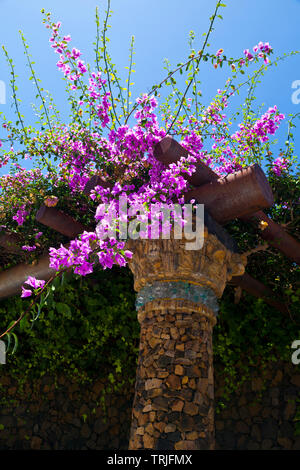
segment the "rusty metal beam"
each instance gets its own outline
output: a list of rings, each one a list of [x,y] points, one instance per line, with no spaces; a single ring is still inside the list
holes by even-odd
[[[269,207],[273,204],[274,200],[271,188],[265,175],[259,165],[255,164],[244,169],[240,170],[225,177],[201,186],[190,191],[185,194],[185,201],[187,202],[194,198],[198,203],[204,204],[206,208],[217,222],[223,224],[235,218],[240,217],[246,214],[255,212],[263,208]]]
[[[91,190],[95,188],[98,185],[100,185],[105,188],[111,188],[114,186],[109,182],[105,179],[105,178],[98,175],[93,175],[95,176],[92,176],[88,182],[87,182],[83,191],[84,194],[89,195]]]
[[[262,298],[266,303],[275,308],[282,313],[287,314],[288,310],[286,305],[275,298],[274,297],[274,292],[262,283],[252,277],[247,273],[242,276],[237,276],[232,278],[230,282],[232,284],[239,287],[247,292],[252,295],[258,298]]]
[[[258,222],[262,221],[267,222],[268,226],[265,230],[260,231],[260,236],[272,246],[278,249],[290,259],[300,265],[300,243],[293,237],[286,232],[283,227],[273,221],[260,210],[256,212],[251,208],[247,207],[248,214],[241,216],[242,219],[248,221]],[[187,156],[187,152],[180,144],[170,137],[163,138],[156,146],[154,154],[158,160],[165,164],[177,161],[181,155]],[[197,163],[197,176],[200,175],[199,180],[195,180],[201,182],[201,173],[203,170],[203,182],[197,184],[201,184],[215,181],[218,177],[212,170],[208,173],[205,164]],[[188,181],[193,185],[193,181],[192,177],[187,177]],[[215,213],[211,214],[216,218]],[[239,197],[239,192],[236,196]]]
[[[8,269],[4,271],[0,272],[0,299],[2,299],[16,295],[21,293],[21,287],[29,276],[32,276],[43,280],[48,281],[55,272],[55,270],[49,267],[49,255],[45,255],[40,258],[36,264],[27,264],[23,263]]]
[[[55,273],[55,270],[49,267],[50,258],[47,254],[38,259],[37,263],[29,265],[25,263],[19,264],[19,265],[0,272],[0,300],[21,293],[21,287],[29,275],[46,281]],[[41,223],[71,238],[74,238],[85,230],[91,230],[78,222],[70,216],[52,207],[47,207],[43,205],[39,210],[35,218]]]
[[[23,263],[8,269],[4,271],[0,272],[0,300],[15,295],[21,294],[21,287],[29,275],[43,280],[48,281],[55,272],[55,270],[49,267],[50,260],[49,255],[44,255],[34,264],[29,264]],[[39,210],[36,217],[38,221],[71,238],[74,238],[85,230],[89,230],[90,229],[81,224],[71,217],[56,209],[43,206]]]
[[[268,225],[262,230],[260,230],[260,234],[261,238],[268,242],[272,246],[280,251],[286,256],[294,262],[300,265],[300,243],[294,238],[286,232],[282,226],[276,223],[265,214],[261,211],[260,211],[249,216],[242,218],[247,221],[251,221],[255,223],[264,222]]]
[[[17,234],[11,233],[1,233],[0,236],[0,245],[6,252],[11,253],[17,254],[24,253],[20,245],[21,243],[21,239]]]
[[[49,207],[42,205],[38,211],[36,215],[36,220],[41,223],[66,236],[70,238],[75,238],[79,234],[85,231],[85,230],[89,231],[90,229],[74,219],[74,218],[53,207]]]
[[[259,209],[270,207],[274,202],[272,191],[267,179],[261,168],[256,164],[236,172],[225,177],[221,178],[204,163],[197,162],[196,167],[196,172],[191,176],[186,177],[189,182],[196,187],[185,195],[186,203],[191,199],[196,199],[198,203],[203,203],[216,221],[220,223],[224,223],[234,218],[258,211]],[[181,156],[188,156],[188,151],[181,146],[178,142],[171,137],[167,136],[157,143],[154,149],[154,156],[161,162],[166,165],[173,163],[179,160]]]
[[[185,148],[180,145],[177,141],[170,136],[166,136],[159,142],[155,145],[153,153],[155,158],[165,165],[169,165],[171,163],[176,163],[182,156],[187,157],[189,153]],[[219,177],[215,172],[202,162],[197,162],[196,167],[196,171],[190,176],[186,179],[194,186],[198,186],[214,181],[216,181]]]

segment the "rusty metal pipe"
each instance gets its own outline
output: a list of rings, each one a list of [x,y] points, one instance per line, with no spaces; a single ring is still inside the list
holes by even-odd
[[[87,182],[83,191],[84,194],[89,195],[91,190],[92,190],[98,185],[99,185],[105,188],[111,188],[114,186],[109,182],[105,179],[105,178],[98,175],[93,175],[95,176],[92,176],[88,182]]]
[[[182,156],[187,157],[189,154],[187,150],[179,144],[176,140],[169,136],[166,136],[159,142],[155,145],[153,153],[156,159],[165,165],[172,163],[176,163]],[[185,178],[194,186],[198,186],[217,180],[219,177],[215,172],[202,162],[198,162],[194,165],[196,166],[196,171],[190,176]]]
[[[82,233],[86,230],[91,230],[74,219],[74,218],[60,211],[53,207],[49,207],[42,205],[38,211],[36,215],[36,220],[41,223],[66,236],[70,238],[75,238],[78,234]]]
[[[266,303],[275,308],[282,313],[287,314],[288,310],[286,305],[275,298],[274,297],[274,292],[262,283],[252,277],[247,273],[242,276],[236,276],[231,279],[230,283],[241,288],[250,294],[258,298],[262,298]]]
[[[2,299],[16,295],[21,294],[21,287],[24,283],[28,276],[32,276],[38,279],[48,281],[53,274],[57,271],[49,267],[50,262],[50,258],[48,254],[47,255],[43,255],[31,264],[22,263],[18,265],[5,270],[0,273],[0,299]],[[67,273],[71,273],[73,268],[68,268],[63,272]],[[67,248],[69,248],[69,243],[63,245]]]
[[[49,267],[50,260],[49,255],[44,255],[34,264],[29,264],[23,263],[8,269],[4,271],[0,272],[0,300],[15,295],[21,294],[21,287],[29,275],[43,280],[48,281],[52,275],[56,272],[54,269]],[[38,212],[37,217],[38,221],[71,238],[75,238],[80,233],[87,229],[87,228],[69,216],[58,210],[44,206],[42,206]]]
[[[21,241],[21,239],[17,234],[11,233],[2,233],[0,236],[0,246],[7,252],[17,254],[23,253],[23,251],[20,245]]]
[[[297,264],[300,264],[300,243],[293,237],[286,232],[283,227],[273,221],[261,211],[259,211],[253,214],[253,209],[247,208],[248,214],[240,217],[244,220],[256,222],[266,221],[268,225],[265,230],[260,231],[261,238],[267,241],[272,246],[276,248]],[[165,164],[177,161],[182,155],[186,156],[188,153],[180,144],[170,137],[165,137],[155,146],[154,154],[158,160]],[[199,180],[195,180],[195,186],[201,184],[215,181],[219,178],[213,171],[207,172],[207,168],[205,164],[197,163],[197,177],[199,174]],[[192,184],[193,180],[192,177],[187,176],[187,180]],[[246,205],[249,203],[246,200]],[[201,175],[203,171],[203,178]]]
[[[257,164],[229,175],[224,178],[220,178],[216,173],[203,163],[197,161],[196,168],[196,172],[191,176],[186,177],[189,182],[195,186],[200,186],[188,192],[185,196],[186,202],[194,198],[200,203],[204,203],[211,214],[218,222],[223,223],[237,217],[257,211],[256,207],[262,208],[269,207],[274,203],[272,191],[265,174]],[[171,137],[167,136],[157,143],[154,149],[154,156],[165,165],[177,162],[181,156],[188,156],[188,151],[181,146],[178,142]]]
[[[255,164],[212,182],[201,186],[190,191],[185,194],[185,201],[187,202],[194,198],[199,203],[204,204],[206,208],[217,222],[221,223],[225,223],[235,218],[240,217],[246,214],[257,212],[258,210],[272,206],[274,202],[272,191],[267,179],[259,165]]]
[[[32,276],[43,280],[48,281],[52,275],[57,271],[49,267],[49,255],[45,255],[40,258],[36,264],[27,264],[23,263],[8,269],[4,271],[0,272],[0,299],[2,299],[16,295],[21,293],[21,287],[29,276]]]
[[[247,221],[252,221],[257,223],[262,222],[267,222],[267,227],[260,231],[261,238],[268,242],[272,246],[280,251],[291,260],[300,265],[300,243],[294,238],[286,232],[282,226],[276,223],[265,214],[261,211],[244,218]]]

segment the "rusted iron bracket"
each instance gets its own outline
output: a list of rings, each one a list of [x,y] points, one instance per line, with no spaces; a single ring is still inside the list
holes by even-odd
[[[233,277],[229,283],[239,287],[244,290],[248,293],[258,298],[262,298],[266,303],[275,308],[282,313],[286,314],[288,311],[287,306],[274,297],[274,292],[262,283],[252,277],[246,272],[243,276],[239,276]]]
[[[286,232],[283,227],[276,223],[266,215],[262,210],[258,212],[251,215],[252,216],[243,217],[243,221],[244,220],[258,224],[265,222],[264,228],[260,228],[260,237],[269,243],[268,244],[282,252],[286,256],[294,262],[300,265],[300,243],[293,237]]]
[[[169,165],[171,163],[176,163],[182,156],[187,157],[189,153],[185,148],[180,145],[177,141],[170,136],[167,136],[155,145],[153,154],[156,159],[165,165]],[[219,176],[205,164],[197,161],[196,170],[194,174],[189,177],[189,182],[194,186],[199,186],[219,179]]]
[[[98,175],[95,175],[90,178],[90,179],[86,184],[84,189],[83,192],[85,195],[89,195],[91,190],[93,190],[96,186],[100,185],[105,188],[112,188],[112,184],[105,179],[105,178]]]
[[[278,224],[273,221],[260,210],[256,211],[251,207],[247,206],[248,213],[241,216],[243,220],[256,222],[257,223],[261,221],[267,222],[268,226],[265,230],[260,230],[260,236],[271,245],[279,250],[292,260],[298,264],[300,263],[300,244],[295,238],[290,235]],[[181,156],[187,156],[187,151],[179,143],[169,136],[162,139],[156,146],[154,150],[154,154],[158,160],[165,164],[172,162],[176,162]],[[213,171],[207,172],[207,166],[200,162],[197,162],[196,167],[197,168],[196,173],[198,176],[203,169],[205,175],[201,184],[205,184],[215,182],[218,180],[218,176]],[[221,219],[217,215],[211,212],[218,221],[222,220],[222,214],[220,215]],[[199,188],[195,189],[195,195],[198,190],[201,196],[203,191],[201,186],[201,191]],[[188,176],[187,179],[193,185],[193,178]],[[209,198],[210,204],[214,196],[213,193]],[[216,211],[220,211],[220,207],[214,210]],[[240,197],[239,192],[235,197]],[[201,176],[199,180],[201,182]]]
[[[2,232],[0,235],[0,245],[5,251],[9,253],[18,254],[23,253],[21,246],[20,247],[21,242],[21,238],[16,234],[12,233]]]
[[[42,205],[38,211],[36,215],[36,220],[41,223],[66,236],[70,238],[75,238],[79,234],[85,231],[89,231],[90,229],[74,219],[74,218],[57,209],[53,207],[49,207]]]
[[[27,264],[23,263],[16,266],[10,268],[4,271],[0,272],[0,299],[2,299],[16,295],[21,293],[21,287],[28,277],[28,276],[32,276],[46,281],[55,273],[55,270],[49,267],[49,255],[45,255],[39,258],[35,264]]]
[[[272,206],[274,202],[272,191],[267,179],[259,165],[255,164],[227,176],[201,186],[190,191],[185,194],[185,201],[187,202],[194,198],[199,204],[204,204],[216,221],[222,224],[246,214],[255,212],[260,209]]]

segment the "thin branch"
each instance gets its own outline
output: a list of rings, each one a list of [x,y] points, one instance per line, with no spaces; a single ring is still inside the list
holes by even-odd
[[[258,246],[242,254],[248,257],[249,256],[255,253],[263,251],[267,251],[269,247],[270,246],[267,243],[259,245]]]
[[[12,78],[10,81],[11,86],[13,94],[14,103],[17,115],[22,127],[24,133],[27,138],[27,133],[19,108],[16,92],[17,90],[15,85],[16,77],[14,71],[14,67],[13,63],[8,54],[8,53],[3,45],[2,48],[5,54],[6,58],[11,70],[11,74]]]
[[[129,112],[129,107],[130,89],[130,82],[132,69],[133,55],[134,40],[134,36],[133,35],[131,39],[130,50],[130,60],[128,76],[127,91],[127,99],[126,110],[126,114],[130,113]]]
[[[186,62],[180,65],[166,76],[159,84],[152,87],[149,93],[154,93],[176,73],[183,68],[189,65],[191,61],[199,60],[196,55],[196,57],[189,58]],[[139,105],[135,104],[128,115],[127,116],[125,122],[125,126],[129,118]],[[208,58],[211,55],[207,55]],[[202,58],[202,53],[201,56]]]
[[[43,96],[40,88],[38,84],[38,80],[36,77],[28,51],[28,46],[25,40],[25,38],[21,30],[20,32],[19,30],[24,48],[24,52],[26,56],[27,62],[31,72],[32,77],[34,81],[39,96],[41,100],[42,104],[46,117],[49,129],[52,134],[52,128],[47,108],[45,105],[45,100]]]
[[[31,310],[34,305],[35,305],[37,300],[41,295],[44,291],[47,286],[57,277],[61,275],[64,271],[59,271],[54,274],[47,282],[41,290],[32,301],[28,308],[23,312],[20,316],[5,332],[0,335],[0,339],[11,332],[20,322]]]
[[[209,29],[207,33],[206,34],[204,42],[201,51],[201,53],[197,59],[196,64],[196,68],[197,68],[203,56],[203,54],[208,42],[208,40],[213,30],[213,26],[217,16],[218,11],[221,6],[221,2],[219,0],[216,5],[215,11],[212,17],[211,18]],[[189,81],[184,93],[180,104],[176,114],[169,127],[167,130],[167,135],[168,135],[173,126],[177,119],[187,95],[189,89],[194,80],[194,74],[193,74]]]
[[[109,16],[110,10],[110,0],[107,0],[108,2],[105,21],[104,22],[103,32],[102,36],[103,50],[104,55],[103,56],[105,64],[109,90],[110,92],[112,107],[115,118],[118,124],[121,125],[116,112],[112,90],[111,82],[110,78],[109,69],[106,50],[106,38],[107,24]]]

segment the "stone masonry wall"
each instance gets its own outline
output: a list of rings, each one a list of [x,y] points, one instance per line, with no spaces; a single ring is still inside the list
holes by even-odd
[[[216,449],[264,450],[277,449],[300,450],[300,436],[295,435],[295,419],[298,405],[300,411],[300,377],[299,370],[291,364],[279,363],[273,367],[266,370],[265,381],[258,375],[249,382],[245,383],[234,396],[230,404],[219,414],[215,414],[216,442]],[[215,389],[216,401],[222,393],[222,381],[216,369],[215,374],[216,385]]]
[[[104,413],[101,398],[104,384],[99,380],[88,386],[80,387],[62,378],[58,381],[57,390],[49,377],[45,377],[36,386],[32,398],[9,405],[4,403],[16,397],[17,385],[7,377],[0,376],[0,396],[2,404],[0,410],[0,450],[5,449],[128,449],[133,393],[133,386],[129,386],[116,393],[107,396],[105,402],[106,412]],[[279,363],[267,371],[265,385],[257,370],[257,377],[246,383],[233,396],[228,406],[215,417],[216,435],[216,449],[287,449],[300,450],[300,436],[295,436],[295,416],[299,397],[300,377],[299,369],[289,364]],[[224,384],[222,370],[215,366],[215,389],[216,401],[220,398]],[[29,384],[26,392],[30,392]]]
[[[0,450],[7,449],[75,450],[88,449],[126,449],[128,444],[131,416],[131,405],[133,398],[133,387],[124,389],[119,393],[107,394],[104,405],[101,398],[105,383],[100,380],[96,381],[91,385],[79,386],[62,378],[58,380],[58,389],[54,384],[50,377],[44,377],[37,386],[32,398],[8,406],[0,405]],[[16,395],[16,384],[6,377],[0,378],[0,384],[5,386],[6,392],[0,389],[0,397],[10,401]],[[31,390],[28,384],[26,392]]]

